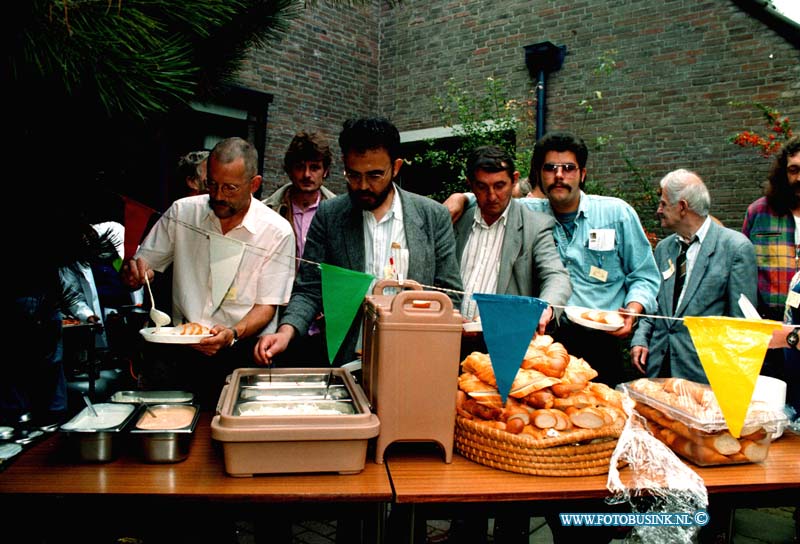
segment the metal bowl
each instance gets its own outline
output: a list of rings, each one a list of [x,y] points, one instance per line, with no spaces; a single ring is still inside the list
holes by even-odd
[[[108,462],[115,458],[119,449],[118,443],[122,440],[123,431],[136,413],[135,405],[124,404],[100,403],[93,405],[99,416],[93,416],[86,407],[69,421],[61,426],[61,430],[67,437],[73,453],[79,460],[89,462]]]
[[[154,463],[173,463],[185,460],[189,455],[196,425],[199,418],[199,406],[195,404],[159,404],[149,406],[149,410],[142,410],[136,422],[132,427],[130,433],[139,443],[139,448],[144,461]]]

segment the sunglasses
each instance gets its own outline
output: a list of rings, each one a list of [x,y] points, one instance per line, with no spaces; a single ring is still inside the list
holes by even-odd
[[[574,163],[544,163],[542,167],[544,172],[557,172],[558,168],[562,168],[565,173],[570,173],[574,172],[578,170],[578,166]]]

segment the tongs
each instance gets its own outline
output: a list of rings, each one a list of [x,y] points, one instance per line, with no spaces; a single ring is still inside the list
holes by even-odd
[[[333,366],[331,366],[330,370],[327,377],[326,383],[325,392],[323,396],[323,400],[327,400],[328,396],[329,390],[333,376]]]

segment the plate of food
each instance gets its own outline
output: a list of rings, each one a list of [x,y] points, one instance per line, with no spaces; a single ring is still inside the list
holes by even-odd
[[[173,327],[150,327],[142,329],[139,331],[143,338],[148,342],[172,344],[194,344],[198,343],[204,338],[212,336],[209,328],[197,323],[187,323]]]
[[[585,327],[605,331],[616,331],[624,325],[624,318],[619,312],[615,311],[595,310],[583,307],[570,306],[565,309],[566,314],[570,320]]]
[[[468,322],[463,323],[462,327],[465,332],[482,332],[482,326],[480,318],[476,318],[476,320]]]

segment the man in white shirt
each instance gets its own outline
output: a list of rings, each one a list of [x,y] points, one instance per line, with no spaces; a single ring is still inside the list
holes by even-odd
[[[466,174],[470,189],[478,201],[474,213],[465,213],[455,225],[456,253],[466,294],[462,303],[462,315],[468,322],[477,319],[477,305],[470,295],[475,292],[519,295],[536,297],[559,306],[566,304],[572,291],[568,272],[561,262],[552,233],[555,223],[551,217],[519,205],[511,196],[519,175],[509,154],[497,146],[482,146],[473,151],[467,159]],[[549,305],[540,318],[538,332],[543,334],[554,313]]]
[[[190,368],[175,369],[185,376],[160,376],[168,381],[184,380],[205,368],[216,367],[215,375],[199,387],[219,392],[226,372],[249,361],[255,340],[271,322],[278,306],[288,302],[295,271],[295,249],[293,232],[288,222],[251,195],[258,190],[262,180],[257,171],[257,152],[250,143],[240,138],[229,138],[218,143],[208,157],[207,193],[177,200],[161,218],[142,243],[133,260],[123,266],[123,281],[131,288],[142,286],[145,277],[154,278],[154,270],[162,271],[173,262],[173,323],[196,322],[208,327],[212,335],[191,346],[197,353],[214,357],[215,365],[201,364],[202,359],[186,356],[192,352],[187,346],[175,346],[177,352]],[[221,278],[212,274],[212,244],[221,240],[226,243],[237,241],[244,247],[238,267],[220,302],[213,298],[213,281]],[[249,340],[234,348],[235,343],[244,339]]]

